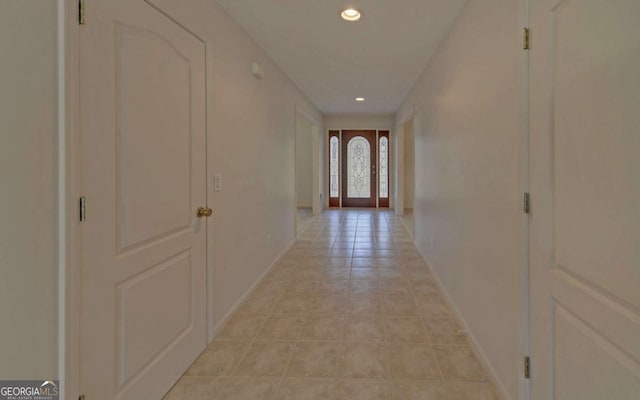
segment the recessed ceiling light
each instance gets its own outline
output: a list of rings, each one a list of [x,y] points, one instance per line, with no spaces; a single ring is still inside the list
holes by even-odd
[[[358,102],[364,102],[365,100],[365,98],[363,97],[357,97],[355,100]]]
[[[358,21],[361,17],[362,16],[361,12],[353,8],[347,8],[340,13],[341,18],[347,21],[354,22],[354,21]]]

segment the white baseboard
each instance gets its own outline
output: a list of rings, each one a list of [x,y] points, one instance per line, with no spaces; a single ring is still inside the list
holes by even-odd
[[[413,240],[415,245],[416,245],[416,249],[418,247],[416,243],[415,244],[414,228],[410,227],[407,222],[403,215],[400,219],[405,228]],[[426,259],[422,253],[421,251],[420,253],[425,261],[426,263]]]
[[[222,328],[225,324],[247,299],[253,291],[264,279],[268,274],[274,267],[291,248],[295,243],[297,239],[293,239],[286,247],[276,258],[271,264],[260,276],[252,286],[248,289],[245,292],[238,300],[230,309],[220,321],[219,323],[214,326],[213,330],[212,341],[216,338]]]
[[[512,400],[505,388],[501,380],[497,376],[496,372],[472,331],[469,328],[466,322],[439,278],[436,272],[433,268],[425,255],[414,240],[414,243],[419,252],[426,263],[437,284],[444,296],[447,303],[451,308],[458,323],[467,333],[467,337],[469,340],[470,346],[475,355],[483,366],[489,373],[489,378],[496,388],[498,393],[497,394],[501,400]]]

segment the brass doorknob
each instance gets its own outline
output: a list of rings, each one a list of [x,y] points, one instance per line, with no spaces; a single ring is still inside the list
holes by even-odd
[[[207,207],[199,207],[197,210],[197,217],[199,218],[206,217],[210,217],[212,214],[212,209],[211,209]]]

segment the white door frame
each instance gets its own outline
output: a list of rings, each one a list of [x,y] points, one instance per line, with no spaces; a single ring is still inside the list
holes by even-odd
[[[396,126],[396,133],[394,143],[394,149],[393,154],[395,154],[394,161],[395,168],[394,203],[395,213],[400,216],[404,216],[404,132],[404,123],[401,123]]]
[[[80,225],[78,221],[78,202],[81,191],[79,184],[81,176],[81,165],[79,161],[80,138],[79,125],[79,43],[80,27],[78,23],[78,2],[74,0],[58,0],[59,42],[59,89],[62,93],[59,106],[65,108],[58,113],[64,120],[60,122],[63,126],[58,150],[60,167],[64,169],[61,173],[66,179],[60,182],[59,191],[65,215],[61,216],[59,231],[60,253],[60,265],[58,285],[59,316],[58,361],[58,372],[61,385],[60,398],[77,399],[80,394],[80,290],[81,265],[80,261],[81,237]]]
[[[519,267],[519,300],[518,345],[519,359],[523,361],[518,363],[519,367],[518,380],[518,400],[530,400],[530,380],[525,378],[524,363],[524,358],[530,355],[530,290],[529,267],[529,215],[522,211],[519,224],[519,247],[518,251]],[[529,50],[521,49],[519,56],[518,79],[518,116],[519,126],[518,149],[519,191],[520,201],[524,201],[524,193],[529,193],[529,101]],[[529,26],[529,0],[519,0],[518,11],[518,25],[522,31]]]
[[[320,151],[322,145],[320,142],[320,123],[304,108],[296,103],[295,107],[294,118],[294,166],[296,166],[297,120],[300,117],[307,119],[312,125],[312,188],[312,212],[314,216],[318,215],[323,209],[322,201],[320,198],[320,168],[323,167],[319,164],[321,160]],[[294,167],[294,172],[293,183],[295,200],[294,203],[294,232],[298,235],[297,228],[297,168]]]
[[[398,120],[396,124],[394,145],[395,149],[391,152],[395,155],[394,159],[395,171],[394,199],[393,203],[397,215],[402,216],[404,215],[405,202],[404,194],[405,186],[405,170],[404,166],[405,162],[405,126],[409,121],[413,120],[414,142],[415,144],[415,133],[419,124],[419,117],[416,106],[414,104],[412,109],[406,114]]]

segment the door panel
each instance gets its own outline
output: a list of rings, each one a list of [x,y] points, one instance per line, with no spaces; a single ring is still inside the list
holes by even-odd
[[[116,22],[116,39],[118,48],[116,54],[116,102],[119,106],[116,131],[117,139],[117,162],[119,243],[124,248],[142,244],[151,239],[189,228],[190,222],[190,147],[191,143],[190,116],[190,62],[174,47],[161,36],[149,30],[130,27]],[[167,191],[167,183],[171,183],[173,190]],[[150,203],[149,198],[158,200]]]
[[[123,385],[136,375],[165,349],[169,347],[187,331],[192,323],[191,312],[191,290],[192,262],[188,251],[164,261],[141,274],[133,277],[117,285],[116,331],[123,333],[117,345],[118,363],[118,377],[120,385]]]
[[[196,217],[196,208],[206,205],[205,148],[205,45],[155,8],[143,1],[112,0],[90,2],[91,18],[80,34],[81,82],[82,190],[87,199],[87,220],[82,225],[81,382],[81,391],[90,399],[160,399],[206,346],[206,230],[205,221]]]
[[[532,197],[530,266],[531,270],[532,344],[532,399],[623,399],[640,398],[640,253],[638,242],[640,233],[640,141],[637,129],[640,124],[640,81],[635,78],[640,67],[640,49],[637,38],[640,33],[640,3],[632,0],[597,1],[540,0],[531,2],[530,17],[533,36],[531,54],[531,185]]]
[[[343,180],[342,203],[343,207],[376,207],[377,192],[376,191],[376,178],[377,154],[376,131],[343,131],[342,139],[343,147],[343,163],[342,161]]]
[[[558,303],[556,303],[554,316],[555,324],[554,333],[556,345],[558,349],[555,353],[553,362],[556,366],[555,376],[556,380],[555,399],[637,399],[640,392],[640,381],[638,377],[638,371],[633,369],[634,361],[626,352],[617,349],[610,340]]]

